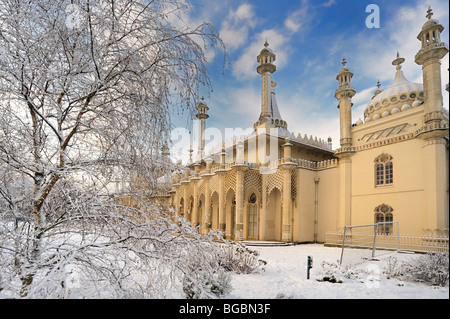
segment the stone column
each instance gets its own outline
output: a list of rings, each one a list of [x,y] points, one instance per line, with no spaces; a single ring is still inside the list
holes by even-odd
[[[210,158],[205,159],[206,165],[206,173],[202,175],[203,180],[204,178],[205,188],[205,203],[204,210],[205,212],[203,221],[200,221],[200,224],[202,227],[204,235],[208,233],[211,227],[212,215],[211,217],[211,212],[210,183],[210,179],[212,175],[211,172],[211,168],[213,160]]]
[[[200,164],[196,163],[198,164],[195,164],[195,176],[190,180],[193,182],[194,192],[194,196],[193,194],[194,199],[193,206],[193,210],[191,218],[191,222],[194,227],[200,226],[199,222],[198,205],[199,198],[198,191],[198,181],[200,180],[199,173]]]
[[[339,209],[338,228],[343,228],[347,225],[351,225],[351,202],[352,186],[351,182],[352,174],[352,160],[348,154],[342,154],[339,161]]]
[[[185,172],[185,177],[183,181],[181,181],[181,182],[183,189],[184,203],[183,212],[182,212],[186,220],[193,220],[190,218],[188,218],[188,208],[189,204],[188,192],[188,188],[190,184],[190,173],[188,169],[186,169]],[[191,215],[192,213],[193,212],[189,212]]]
[[[446,161],[446,141],[442,136],[445,132],[434,130],[420,136],[424,138],[428,136],[429,138],[424,141],[423,148],[424,172],[425,209],[426,215],[424,230],[433,232],[447,228],[449,224],[449,214],[448,216],[449,206],[448,189],[447,178],[449,171]],[[436,169],[443,168],[443,171]]]
[[[233,166],[233,168],[236,172],[236,204],[235,235],[235,239],[239,241],[239,240],[243,240],[243,233],[244,221],[243,217],[244,211],[244,179],[245,171],[250,168],[246,165],[242,164],[238,164]]]
[[[259,232],[258,232],[260,241],[265,239],[265,233],[266,215],[267,209],[266,211],[267,197],[267,174],[262,174],[261,177],[261,181],[262,185],[261,190],[261,201],[260,214],[258,223],[259,225]]]
[[[235,223],[236,227],[235,232],[235,239],[239,241],[243,240],[243,218],[244,186],[244,177],[246,166],[235,166],[236,168],[236,218]]]
[[[291,199],[292,197],[291,192],[292,186],[291,179],[292,171],[296,165],[292,163],[287,163],[280,165],[283,171],[283,192],[282,221],[281,219],[282,225],[282,242],[289,242],[291,239],[291,231],[292,231],[290,222],[291,208]]]
[[[211,228],[211,210],[210,205],[211,207],[210,192],[210,176],[202,176],[205,180],[205,194],[204,213],[204,217],[203,215],[204,220],[200,221],[200,224],[203,230],[202,234],[206,234],[208,233],[210,228]]]
[[[225,238],[226,224],[225,203],[225,196],[224,192],[226,171],[224,170],[219,170],[215,172],[219,177],[220,182],[219,187],[219,230],[223,231],[223,234]]]

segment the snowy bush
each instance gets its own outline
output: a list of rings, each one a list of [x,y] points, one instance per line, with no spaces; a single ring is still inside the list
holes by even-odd
[[[428,284],[436,286],[447,286],[449,279],[449,253],[440,253],[428,252],[428,253],[415,258],[413,258],[408,261],[401,263],[395,257],[391,257],[388,261],[387,265],[384,270],[388,277],[397,278],[411,281],[428,283]]]
[[[342,276],[344,270],[344,272],[347,270],[334,263],[330,263],[325,261],[321,263],[322,270],[321,274],[317,276],[316,280],[321,282],[342,283],[343,283]]]
[[[204,250],[196,254],[191,255],[187,260],[187,265],[186,269],[190,268],[183,279],[183,291],[188,299],[209,298],[221,298],[226,296],[232,289],[230,272],[238,274],[247,274],[264,270],[266,262],[259,258],[259,252],[248,248],[239,243],[223,241],[215,244],[215,250]]]
[[[187,299],[200,299],[223,298],[227,296],[232,290],[230,274],[225,272],[223,268],[218,267],[215,271],[211,272],[200,269],[188,272],[183,279],[183,291]]]
[[[389,257],[387,260],[386,265],[384,269],[384,273],[385,273],[388,279],[393,278],[399,278],[403,276],[404,268],[401,262],[395,257]]]
[[[220,253],[218,256],[220,265],[226,270],[234,272],[238,274],[247,274],[260,271],[264,271],[264,267],[267,263],[263,260],[259,258],[259,252],[248,248],[244,245],[237,243],[231,245],[222,245]]]

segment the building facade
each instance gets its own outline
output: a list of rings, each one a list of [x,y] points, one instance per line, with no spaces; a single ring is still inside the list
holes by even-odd
[[[433,19],[429,8],[426,21],[418,35],[418,50],[414,61],[423,68],[423,83],[414,83],[407,80],[402,71],[403,58],[398,54],[393,63],[394,80],[389,88],[382,90],[379,85],[365,111],[365,119],[352,123],[352,97],[357,93],[351,82],[353,75],[344,57],[337,78],[338,86],[335,92],[340,116],[340,148],[333,150],[330,141],[291,133],[281,116],[276,102],[275,85],[272,76],[276,69],[276,55],[266,42],[259,56],[257,71],[261,76],[261,111],[259,119],[254,123],[254,133],[239,139],[222,143],[214,154],[204,157],[204,141],[200,139],[198,147],[198,159],[173,173],[169,187],[161,199],[203,232],[213,229],[222,230],[227,238],[238,240],[251,240],[297,242],[324,242],[326,231],[342,230],[343,226],[398,221],[402,232],[416,234],[435,233],[449,228],[449,122],[448,113],[443,107],[443,94],[442,90],[440,60],[448,53],[448,46],[439,39],[443,26]],[[208,116],[206,104],[202,101],[198,106],[199,136],[203,134]],[[389,234],[392,230],[388,223],[381,230]]]

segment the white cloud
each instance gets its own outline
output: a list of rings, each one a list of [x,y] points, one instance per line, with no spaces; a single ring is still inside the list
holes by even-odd
[[[406,59],[402,69],[407,79],[411,81],[416,78],[421,74],[421,67],[414,62],[414,57],[420,48],[420,41],[416,38],[426,20],[425,16],[427,7],[422,1],[418,1],[415,6],[405,5],[397,8],[395,16],[395,19],[383,19],[382,15],[381,28],[374,32],[372,38],[367,38],[367,33],[362,32],[354,37],[353,43],[349,43],[353,52],[357,53],[355,66],[359,69],[354,73],[358,72],[376,79],[378,78],[389,85],[393,80],[395,72],[395,67],[390,64],[396,57],[397,52]],[[448,8],[444,7],[442,2],[430,0],[432,7],[436,13],[433,17],[443,22],[448,20]],[[379,10],[383,10],[382,6]]]
[[[353,110],[354,120],[363,117],[363,113],[375,89],[374,85],[378,78],[381,82],[381,89],[387,89],[391,84],[394,78],[396,70],[392,64],[397,52],[406,59],[402,66],[402,70],[405,76],[409,81],[422,83],[422,67],[414,62],[415,54],[420,50],[420,41],[416,38],[426,20],[426,12],[428,4],[418,1],[413,4],[409,3],[396,9],[395,19],[382,18],[380,29],[374,30],[368,35],[367,30],[363,30],[349,39],[347,37],[345,46],[331,45],[339,49],[332,52],[340,51],[346,55],[349,67],[355,75],[353,82],[372,82],[370,88],[357,87],[358,93],[352,100],[355,105]],[[445,25],[443,39],[448,38],[446,35],[448,23],[448,9],[445,3],[434,0],[429,0],[434,13],[433,17]],[[443,88],[448,82],[448,54],[442,61],[441,65]],[[444,107],[448,108],[448,101],[444,97]],[[387,10],[387,8],[380,7],[380,10]],[[346,47],[352,48],[346,52]],[[445,97],[446,90],[442,93]]]
[[[356,105],[358,105],[362,103],[368,103],[373,95],[375,90],[376,90],[376,87],[371,87],[369,88],[356,93],[354,97],[352,98],[352,102]]]
[[[336,0],[328,0],[328,1],[322,4],[322,6],[327,7],[332,6],[330,5],[336,4]]]
[[[307,0],[302,0],[301,7],[299,10],[294,11],[288,15],[284,22],[284,26],[291,32],[293,33],[297,33],[301,28],[311,20],[311,14],[309,5]]]
[[[364,121],[364,112],[373,95],[374,95],[374,91],[376,90],[376,86],[368,88],[356,93],[354,97],[352,98],[352,102],[354,105],[352,108],[352,121],[355,122],[360,118]]]
[[[244,3],[235,10],[230,10],[228,14],[224,20],[223,20],[220,32],[220,36],[228,49],[233,50],[238,48],[242,46],[248,39],[249,29],[255,27],[256,23],[256,17],[255,19],[254,9],[252,5]]]

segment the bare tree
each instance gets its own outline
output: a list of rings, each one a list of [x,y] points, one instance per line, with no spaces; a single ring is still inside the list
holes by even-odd
[[[8,280],[12,283],[15,275],[21,279],[21,296],[60,296],[62,290],[54,288],[67,280],[67,269],[77,269],[97,287],[106,287],[101,278],[115,278],[116,285],[136,275],[126,267],[108,267],[118,258],[131,261],[127,265],[153,262],[145,274],[150,280],[149,269],[161,267],[163,261],[172,260],[173,268],[184,272],[177,262],[182,259],[189,241],[196,250],[204,238],[193,234],[183,222],[173,223],[174,216],[148,204],[133,193],[134,205],[121,205],[116,196],[118,182],[125,189],[133,175],[150,182],[167,171],[169,164],[160,154],[162,142],[168,139],[171,127],[170,111],[177,108],[188,108],[197,103],[199,86],[211,87],[206,68],[205,49],[223,45],[212,24],[203,23],[193,28],[177,22],[189,8],[188,0],[81,0],[77,1],[49,0],[1,0],[0,5],[0,215],[1,220],[0,263],[10,268]]]

